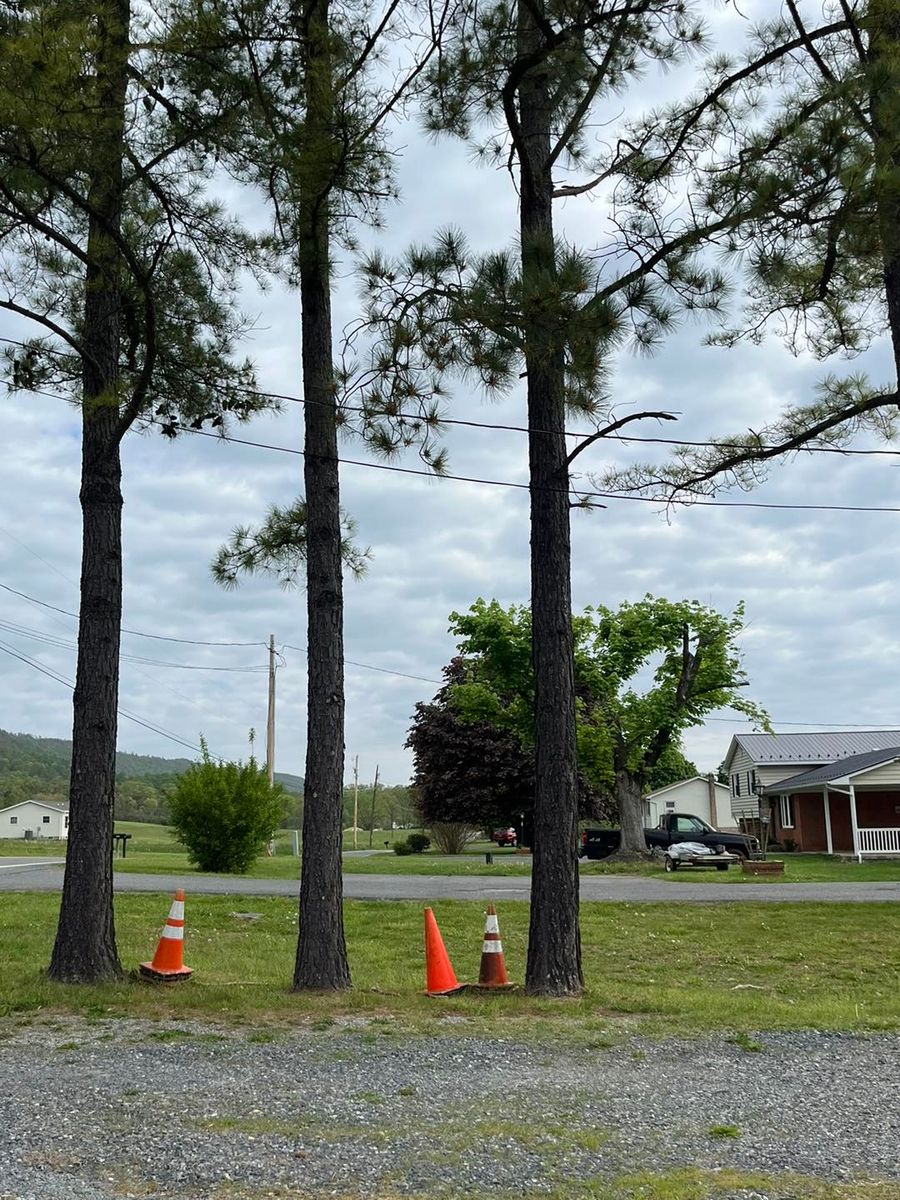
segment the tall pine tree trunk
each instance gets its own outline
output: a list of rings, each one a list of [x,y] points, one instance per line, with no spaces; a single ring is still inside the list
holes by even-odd
[[[535,785],[532,886],[526,988],[531,994],[568,995],[582,990],[577,843],[578,799],[573,646],[570,575],[570,515],[565,420],[565,359],[552,318],[548,324],[544,302],[552,294],[556,275],[553,228],[550,156],[551,104],[546,73],[540,65],[527,71],[519,86],[520,160],[520,224],[525,320],[530,469],[532,647],[535,683]],[[518,56],[522,62],[541,46],[541,37],[532,6],[521,2],[518,11]]]
[[[69,799],[70,821],[61,909],[49,975],[59,981],[92,983],[113,978],[121,973],[115,941],[112,883],[112,856],[122,584],[121,518],[122,504],[119,440],[118,376],[121,294],[118,283],[119,255],[113,238],[121,224],[130,0],[115,0],[94,12],[99,36],[95,70],[99,110],[96,134],[90,141],[90,217],[87,248],[89,262],[85,275],[81,502],[83,535],[77,669],[73,708],[73,744]]]
[[[303,209],[299,251],[305,439],[305,481],[307,513],[308,717],[300,901],[300,925],[293,988],[338,990],[350,986],[342,910],[342,860],[344,735],[343,620],[339,470],[332,351],[328,192],[333,140],[333,84],[329,26],[329,0],[304,0],[300,16],[306,47],[306,142],[302,169]]]

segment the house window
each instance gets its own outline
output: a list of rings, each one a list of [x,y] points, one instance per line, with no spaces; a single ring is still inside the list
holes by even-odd
[[[674,810],[675,806],[675,801],[667,801],[665,805],[667,810]]]
[[[741,793],[741,783],[740,774],[734,774],[732,777],[732,788],[734,796],[740,797]]]
[[[67,829],[69,823],[69,819],[68,814],[64,815],[64,828]]]
[[[51,819],[49,815],[44,815],[42,818],[42,823],[45,824],[50,824]]]
[[[17,815],[13,815],[9,819],[11,825],[15,825],[18,823],[18,819]]]
[[[794,807],[794,800],[793,796],[787,795],[780,796],[780,821],[782,829],[793,828],[795,824]]]
[[[756,788],[756,774],[755,769],[747,773],[748,791],[748,795],[754,795]]]

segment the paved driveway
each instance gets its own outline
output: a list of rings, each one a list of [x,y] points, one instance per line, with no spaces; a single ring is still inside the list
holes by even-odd
[[[756,902],[900,902],[900,882],[859,883],[701,884],[625,875],[593,876],[581,878],[582,901],[729,903]],[[380,900],[497,899],[527,900],[530,895],[530,880],[526,877],[504,876],[421,876],[345,874],[344,893],[347,898]],[[168,892],[181,885],[194,894],[296,896],[300,889],[297,881],[192,875],[154,875],[115,873],[116,892]],[[62,880],[62,860],[0,860],[0,891],[59,891]]]

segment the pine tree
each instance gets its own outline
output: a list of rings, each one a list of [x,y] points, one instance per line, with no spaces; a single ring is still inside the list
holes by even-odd
[[[895,376],[888,384],[873,383],[862,371],[825,374],[813,397],[746,431],[711,438],[706,446],[678,449],[668,463],[635,465],[593,477],[594,485],[605,490],[687,500],[733,486],[751,489],[766,478],[771,465],[800,449],[844,446],[860,433],[889,438],[894,436],[900,389],[900,18],[894,0],[842,1],[838,15],[823,5],[814,24],[803,18],[792,0],[785,15],[758,28],[742,62],[728,65],[753,93],[733,109],[727,138],[719,128],[714,166],[698,193],[707,215],[736,204],[753,215],[735,224],[725,245],[743,276],[745,304],[714,342],[727,346],[779,335],[793,352],[808,351],[821,360],[858,357],[883,333],[890,338]],[[650,137],[647,152],[662,164],[671,148]],[[765,87],[766,105],[757,103]]]
[[[238,136],[218,143],[233,172],[266,192],[274,218],[274,240],[288,280],[299,287],[304,415],[304,497],[287,510],[274,510],[260,531],[240,530],[213,565],[214,575],[230,584],[239,570],[269,568],[296,579],[302,566],[307,593],[308,703],[299,940],[293,981],[295,989],[341,989],[351,985],[343,928],[341,863],[344,748],[343,600],[342,560],[355,570],[365,559],[347,543],[340,503],[338,431],[352,426],[341,403],[359,382],[335,367],[331,307],[333,246],[352,244],[352,227],[358,221],[377,221],[380,204],[393,196],[390,159],[382,129],[433,53],[444,17],[439,8],[424,10],[424,37],[407,19],[417,11],[392,0],[379,12],[326,0],[261,1],[216,7],[217,43],[228,50],[214,61],[194,56],[195,79],[232,96],[246,117]],[[427,411],[414,429],[373,402],[355,427],[379,452],[390,453],[414,442],[428,463],[439,470],[439,456],[430,457]],[[397,73],[378,76],[380,59],[406,42]]]
[[[164,30],[154,16],[134,16],[128,0],[88,4],[27,0],[0,9],[0,249],[6,292],[0,306],[38,327],[37,335],[11,347],[6,357],[13,388],[54,387],[81,407],[83,548],[70,795],[71,818],[61,912],[49,975],[65,982],[96,982],[120,973],[113,920],[111,842],[113,814],[122,583],[120,443],[136,423],[174,437],[181,422],[222,426],[227,412],[242,418],[258,407],[250,366],[233,361],[233,348],[244,322],[232,303],[236,272],[257,257],[253,242],[202,193],[207,161],[199,136],[227,118],[214,99],[185,95],[169,75]]]
[[[684,211],[683,195],[697,179],[699,161],[728,112],[707,96],[667,116],[667,137],[673,149],[663,171],[647,160],[657,124],[623,121],[621,94],[652,65],[680,61],[703,44],[703,27],[685,3],[522,0],[460,9],[433,76],[426,118],[432,130],[464,137],[494,166],[507,166],[516,179],[519,199],[519,250],[472,256],[461,233],[447,231],[430,247],[412,249],[399,263],[373,256],[366,267],[373,357],[398,408],[432,394],[433,380],[453,373],[476,380],[488,393],[507,393],[526,377],[531,517],[532,650],[535,676],[534,739],[537,777],[533,885],[526,986],[531,993],[570,995],[582,989],[578,916],[576,736],[570,592],[570,507],[584,502],[573,482],[575,461],[584,451],[637,419],[675,419],[665,411],[614,416],[609,384],[612,358],[627,344],[650,350],[673,325],[679,310],[717,310],[726,291],[722,273],[699,252],[724,235],[745,212],[739,206],[703,218]],[[609,193],[607,242],[591,254],[564,244],[554,229],[554,201],[596,191]],[[595,432],[571,450],[566,444],[565,417],[573,410],[594,417]],[[602,143],[591,134],[598,125],[604,131]]]

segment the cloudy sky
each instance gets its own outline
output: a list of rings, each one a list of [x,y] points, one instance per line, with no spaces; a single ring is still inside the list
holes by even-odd
[[[796,511],[719,506],[663,512],[655,505],[612,500],[605,511],[573,514],[573,593],[576,608],[654,595],[696,599],[725,611],[746,602],[743,650],[753,698],[767,708],[777,728],[900,725],[895,683],[900,672],[896,609],[900,572],[895,549],[900,513]],[[259,521],[270,503],[288,503],[300,491],[302,460],[298,455],[186,436],[175,442],[133,433],[124,446],[125,627],[146,634],[253,645],[202,647],[125,635],[122,652],[146,662],[123,661],[121,707],[145,722],[194,744],[202,732],[216,755],[244,756],[249,727],[264,731],[266,708],[265,641],[272,632],[283,656],[278,676],[277,767],[302,774],[305,743],[304,596],[258,578],[226,593],[212,581],[207,564],[235,525]],[[403,745],[414,703],[430,697],[454,646],[447,632],[447,615],[483,595],[511,605],[529,599],[527,494],[521,490],[407,476],[346,464],[342,498],[374,556],[366,580],[346,584],[347,775],[358,753],[361,779],[407,780],[411,763]],[[2,500],[0,508],[0,583],[63,610],[76,611],[80,548],[78,414],[57,400],[0,391]],[[615,412],[651,405],[681,414],[662,436],[701,437],[758,426],[785,404],[807,398],[824,368],[810,359],[792,357],[776,342],[728,350],[703,346],[703,326],[685,325],[650,359],[622,355],[614,375]],[[400,134],[402,204],[389,211],[380,244],[392,251],[450,224],[463,228],[478,248],[508,244],[517,210],[507,174],[474,166],[465,148],[447,141],[434,145],[408,128]],[[781,466],[751,497],[736,493],[724,499],[787,504],[900,505],[895,458],[812,455]],[[298,306],[295,296],[278,289],[245,297],[258,325],[248,345],[263,388],[291,394],[299,392]],[[5,591],[0,594],[0,644],[67,678],[73,677],[75,620]],[[3,653],[0,728],[69,737],[72,701],[67,687]],[[447,433],[451,473],[516,482],[527,479],[527,446],[522,433],[453,428]],[[714,769],[743,720],[725,711],[684,739],[700,769]],[[300,405],[285,403],[283,411],[231,433],[294,452],[301,444]],[[523,424],[523,395],[490,404],[463,386],[446,405],[450,416]],[[603,244],[605,211],[602,198],[571,203],[560,213],[566,236],[588,248]],[[123,717],[118,742],[125,751],[178,756],[180,745]],[[586,453],[590,470],[665,452],[634,444]],[[337,306],[337,326],[353,318],[357,291],[345,259]],[[879,343],[862,364],[876,381],[891,380],[888,350]],[[0,336],[21,336],[24,327],[0,316]],[[364,448],[347,441],[342,455],[365,460]],[[262,219],[258,203],[240,200]]]

